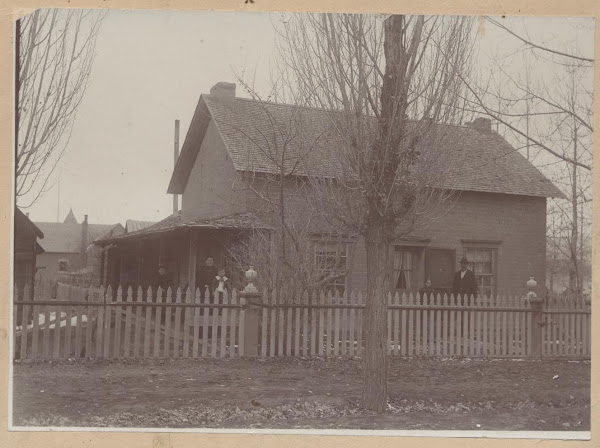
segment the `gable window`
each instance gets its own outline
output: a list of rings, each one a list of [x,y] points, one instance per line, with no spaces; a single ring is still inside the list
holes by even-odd
[[[468,269],[472,270],[475,275],[478,287],[478,292],[481,297],[490,297],[495,294],[497,289],[496,258],[497,249],[493,248],[484,248],[470,247],[465,249],[465,254],[469,262]]]
[[[329,278],[331,279],[324,286],[325,291],[333,293],[337,292],[342,296],[346,289],[346,273],[348,265],[347,243],[343,242],[315,242],[315,264],[318,274],[319,282]]]
[[[60,259],[58,262],[58,271],[61,272],[67,272],[68,270],[69,263],[68,260],[64,259]]]

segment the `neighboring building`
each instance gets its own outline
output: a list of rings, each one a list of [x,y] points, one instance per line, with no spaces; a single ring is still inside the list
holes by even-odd
[[[105,246],[111,245],[107,274],[109,283],[147,286],[151,283],[159,262],[166,264],[175,284],[195,286],[196,269],[210,254],[219,265],[227,262],[222,246],[236,235],[248,234],[258,228],[270,228],[274,216],[264,211],[264,203],[258,196],[271,194],[266,179],[278,175],[278,167],[265,153],[265,147],[276,147],[287,137],[289,164],[294,169],[284,190],[290,217],[300,223],[308,215],[304,177],[314,169],[335,179],[340,169],[331,156],[331,150],[322,138],[330,122],[327,111],[235,98],[235,84],[219,83],[211,91],[211,95],[201,95],[168,189],[169,194],[182,194],[182,209],[160,222],[135,232],[98,241]],[[546,198],[563,197],[562,193],[516,150],[491,129],[490,120],[479,118],[467,126],[445,127],[448,136],[443,145],[445,179],[443,187],[457,192],[454,202],[439,219],[433,219],[408,238],[394,242],[392,289],[419,290],[429,277],[435,288],[443,292],[451,288],[453,275],[462,256],[467,255],[476,274],[481,293],[525,293],[527,279],[533,275],[541,286],[545,283],[546,235]],[[341,244],[315,243],[315,264],[327,269],[347,267],[347,276],[335,281],[340,289],[364,289],[366,285],[366,250],[361,238]],[[295,136],[290,128],[297,119],[305,128],[314,129],[313,135]],[[326,233],[328,228],[316,220],[314,226],[314,235]],[[311,147],[310,154],[304,155],[299,152],[306,147]]]
[[[139,231],[151,226],[152,225],[157,223],[153,221],[144,221],[128,219],[126,222],[125,229],[125,233],[129,233]]]
[[[91,276],[101,278],[101,259],[102,255],[100,249],[92,244],[98,238],[123,234],[125,230],[121,224],[106,225],[102,224],[89,224],[87,214],[81,224],[77,221],[71,209],[64,222],[60,223],[54,222],[39,222],[35,224],[44,232],[45,237],[42,244],[44,252],[37,257],[38,273],[38,280],[57,281],[62,274],[77,272],[87,268],[91,271]]]
[[[15,207],[14,226],[14,263],[13,267],[14,273],[14,282],[19,291],[20,299],[23,299],[22,293],[26,284],[29,286],[29,295],[26,299],[33,299],[35,283],[36,267],[36,257],[45,252],[37,241],[44,238],[44,234],[19,208]]]

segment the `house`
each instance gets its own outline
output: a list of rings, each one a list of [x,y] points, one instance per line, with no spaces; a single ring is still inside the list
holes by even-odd
[[[38,239],[43,239],[45,234],[17,207],[15,207],[14,224],[14,282],[19,291],[20,299],[23,299],[22,292],[26,284],[29,286],[29,297],[25,298],[32,300],[34,291],[36,268],[36,257],[44,252],[43,248],[39,245]]]
[[[44,252],[38,255],[37,260],[38,271],[37,276],[39,281],[48,281],[53,282],[58,280],[60,275],[80,271],[86,268],[90,270],[90,276],[98,278],[98,283],[101,276],[101,260],[102,255],[100,249],[92,244],[96,239],[111,235],[118,235],[124,233],[124,227],[120,224],[107,225],[101,224],[89,224],[87,214],[80,225],[75,217],[71,209],[63,222],[37,222],[36,225],[41,229],[45,236],[42,246]]]
[[[129,233],[141,230],[146,228],[154,224],[156,224],[156,222],[150,221],[145,221],[129,219],[126,222],[125,229],[125,233]]]
[[[104,246],[111,245],[106,282],[146,286],[160,263],[166,265],[176,284],[194,287],[197,268],[209,254],[219,264],[227,264],[226,252],[219,248],[241,235],[272,227],[274,216],[262,206],[264,196],[272,195],[267,179],[280,176],[282,167],[286,180],[283,192],[292,221],[301,223],[309,213],[304,179],[314,170],[335,179],[342,169],[331,156],[330,140],[322,136],[332,133],[326,111],[235,97],[235,84],[219,83],[200,97],[168,188],[168,193],[182,195],[182,208],[161,222],[116,238],[99,241]],[[419,290],[428,278],[439,291],[448,291],[460,259],[466,255],[474,271],[482,294],[521,293],[526,291],[525,283],[531,275],[541,284],[545,284],[546,234],[546,200],[550,197],[563,197],[561,192],[501,136],[492,130],[489,119],[479,118],[464,126],[445,126],[446,139],[435,148],[442,146],[446,176],[441,187],[456,192],[451,205],[439,218],[430,220],[407,238],[393,242],[393,273],[390,289]],[[366,253],[363,239],[353,237],[340,245],[315,240],[315,264],[327,269],[343,269],[346,275],[336,280],[336,287],[342,290],[364,289],[366,285]],[[286,158],[279,166],[264,148],[278,148],[286,144]],[[315,220],[314,235],[327,233],[327,226]],[[299,122],[313,133],[294,134],[294,124]]]

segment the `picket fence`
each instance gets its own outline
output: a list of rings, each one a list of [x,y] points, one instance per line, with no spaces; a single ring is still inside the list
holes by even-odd
[[[524,296],[468,297],[438,295],[430,297],[407,293],[388,293],[387,323],[388,355],[400,356],[451,357],[532,357],[534,330],[532,308]],[[333,297],[322,292],[300,296],[284,303],[273,293],[262,308],[261,345],[260,354],[264,357],[287,356],[360,356],[363,349],[363,328],[362,323],[365,298],[361,292],[341,297]],[[547,303],[538,326],[542,327],[539,355],[548,358],[568,357],[586,359],[590,357],[590,306],[582,299],[571,298]]]
[[[81,358],[115,358],[240,357],[248,354],[264,357],[299,356],[361,356],[363,349],[363,315],[365,296],[360,292],[342,296],[333,296],[322,291],[290,297],[274,293],[262,295],[262,301],[248,301],[236,291],[218,298],[205,292],[148,290],[85,288],[58,284],[55,301],[37,295],[33,301],[23,301],[28,294],[15,288],[14,313],[14,359],[23,360]],[[590,358],[590,306],[578,299],[548,301],[538,319],[523,296],[475,297],[421,296],[417,294],[388,294],[388,354],[393,356],[456,357],[563,357],[585,359]],[[535,334],[540,338],[540,353],[533,353]]]

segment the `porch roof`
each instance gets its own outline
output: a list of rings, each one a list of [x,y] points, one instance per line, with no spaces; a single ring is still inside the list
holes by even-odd
[[[142,229],[115,237],[98,240],[97,243],[102,244],[106,244],[140,238],[187,228],[220,229],[268,229],[272,228],[265,224],[252,213],[239,213],[216,217],[185,220],[181,210],[172,214],[166,218],[154,224]]]

